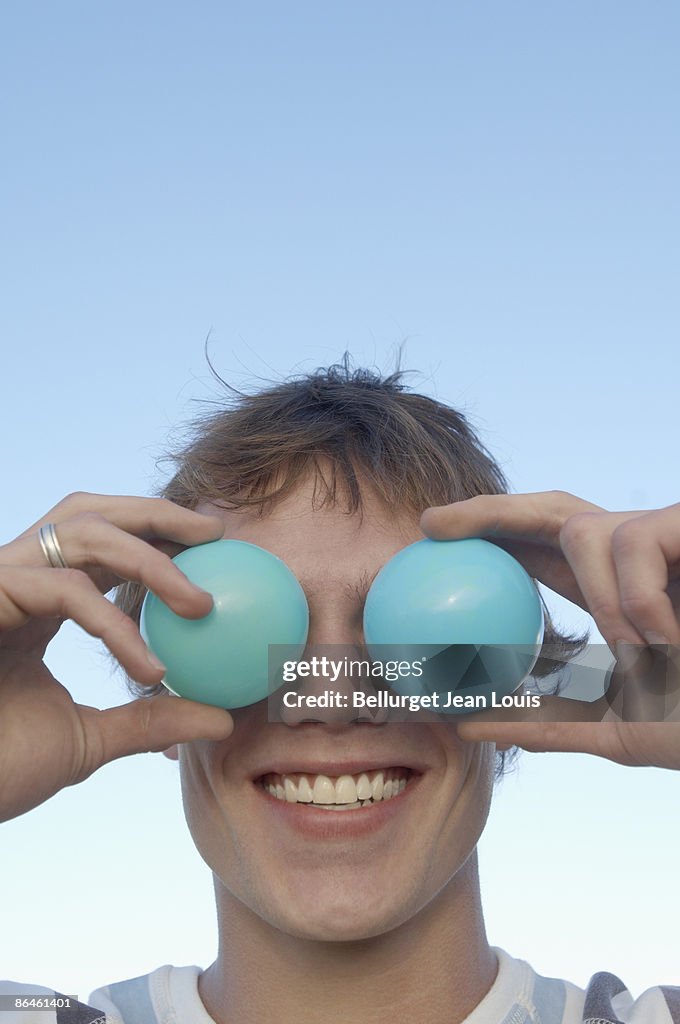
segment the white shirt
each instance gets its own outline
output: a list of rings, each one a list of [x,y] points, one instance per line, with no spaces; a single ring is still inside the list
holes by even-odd
[[[617,977],[607,973],[595,974],[585,990],[567,981],[539,976],[526,962],[514,958],[496,947],[499,971],[492,987],[463,1024],[680,1024],[680,986],[662,986],[650,988],[635,1000]],[[78,1004],[79,1012],[59,1010],[4,1009],[0,1024],[69,1024],[77,1020],[78,1024],[215,1024],[200,999],[198,989],[199,967],[165,965],[146,975],[100,987],[91,994],[87,1004]],[[55,990],[0,981],[0,992],[5,1000],[11,996],[20,997],[24,993],[53,995]]]

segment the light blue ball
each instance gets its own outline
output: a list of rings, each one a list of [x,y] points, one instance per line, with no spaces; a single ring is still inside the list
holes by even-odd
[[[364,634],[369,653],[377,661],[413,661],[425,657],[423,677],[409,676],[389,685],[401,694],[439,693],[441,705],[446,703],[449,690],[462,695],[510,695],[533,669],[542,642],[544,623],[541,603],[535,585],[520,563],[500,547],[477,538],[448,541],[421,540],[399,551],[379,572],[368,593],[364,614]]]
[[[309,616],[307,601],[298,580],[282,560],[257,545],[235,540],[222,540],[188,548],[172,559],[189,579],[212,594],[215,606],[205,618],[190,620],[177,615],[153,593],[147,594],[142,608],[140,628],[147,645],[166,666],[165,685],[179,696],[228,709],[243,707],[266,698],[271,688],[268,644],[288,645],[287,657],[299,658],[305,649]]]

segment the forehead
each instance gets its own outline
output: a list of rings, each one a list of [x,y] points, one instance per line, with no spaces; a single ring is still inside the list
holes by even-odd
[[[387,507],[366,487],[362,492],[362,510],[348,514],[343,504],[313,508],[313,480],[308,480],[279,502],[263,517],[256,510],[228,511],[207,502],[198,506],[199,510],[219,514],[225,523],[224,537],[257,544],[283,559],[304,586],[310,598],[315,593],[340,586],[359,587],[370,579],[400,549],[424,536],[414,515]]]

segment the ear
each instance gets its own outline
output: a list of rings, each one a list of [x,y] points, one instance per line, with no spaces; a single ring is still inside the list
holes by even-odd
[[[179,756],[178,745],[173,745],[162,752],[164,756],[171,760],[177,761]]]

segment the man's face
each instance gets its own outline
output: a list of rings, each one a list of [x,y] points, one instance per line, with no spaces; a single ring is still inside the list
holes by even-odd
[[[235,729],[228,741],[191,743],[179,748],[185,812],[195,843],[221,886],[261,918],[286,933],[315,940],[353,940],[381,934],[412,918],[446,885],[471,886],[474,870],[462,870],[485,824],[491,795],[495,749],[492,744],[465,744],[457,738],[453,724],[439,722],[351,722],[334,720],[333,712],[284,710],[283,721],[268,721],[267,701],[233,712]],[[340,507],[312,510],[312,479],[261,519],[254,513],[230,513],[205,504],[201,510],[221,513],[225,522],[225,537],[255,543],[283,559],[303,586],[310,609],[309,649],[328,643],[362,647],[362,593],[377,571],[401,548],[423,537],[415,519],[397,518],[365,489],[363,515],[349,514]],[[406,787],[394,797],[342,812],[277,798],[263,783],[277,782],[294,796],[303,774],[313,790],[318,774],[336,781],[341,775],[366,776],[371,784],[382,769],[383,777],[406,778]],[[328,682],[306,680],[307,688],[326,689]],[[339,679],[332,689],[352,688]]]

